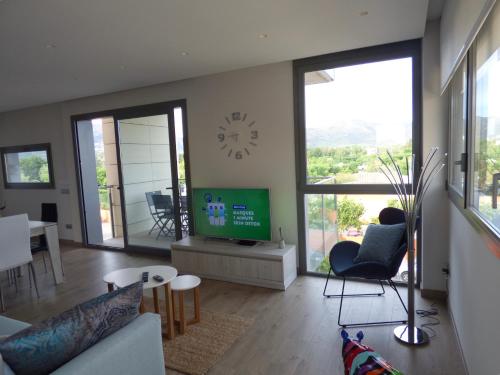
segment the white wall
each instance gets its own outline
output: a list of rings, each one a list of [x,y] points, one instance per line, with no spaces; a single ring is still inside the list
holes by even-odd
[[[499,269],[500,261],[489,248],[498,247],[498,243],[490,242],[478,232],[471,225],[453,203],[449,202],[450,222],[450,268],[449,291],[449,308],[453,316],[468,369],[470,374],[490,374],[495,375],[500,373],[500,365],[498,361],[498,349],[497,342],[500,337],[499,315],[500,311],[500,274]]]
[[[8,208],[1,214],[8,215],[19,213],[28,213],[30,219],[40,220],[42,202],[57,203],[59,220],[59,232],[62,238],[72,239],[71,231],[66,230],[63,223],[73,223],[73,218],[69,196],[60,193],[60,189],[68,186],[68,160],[73,160],[72,148],[67,148],[64,140],[61,136],[61,119],[59,106],[53,105],[28,109],[21,111],[0,114],[0,147],[41,143],[51,143],[51,149],[53,161],[54,173],[57,189],[22,190],[14,189],[5,190],[2,177],[0,172],[0,200],[5,199]],[[74,171],[74,164],[70,168]]]
[[[187,110],[192,182],[192,186],[267,187],[271,188],[271,202],[273,235],[277,237],[277,228],[282,226],[286,241],[297,244],[297,223],[296,212],[293,109],[292,62],[284,62],[144,88],[106,95],[91,97],[32,109],[0,114],[0,140],[6,138],[9,144],[29,143],[31,139],[41,142],[51,142],[57,150],[55,157],[56,186],[70,185],[70,195],[64,196],[57,189],[45,192],[58,201],[61,214],[61,237],[81,241],[81,233],[70,119],[71,115],[179,99],[187,98]],[[256,123],[260,136],[257,148],[251,156],[242,160],[229,159],[219,148],[217,140],[217,128],[227,115],[236,111],[246,112]],[[5,199],[11,202],[11,212],[30,212],[41,203],[41,196],[25,190],[5,192]],[[73,231],[68,231],[63,228],[64,223],[73,223]],[[20,130],[25,132],[16,134]]]
[[[500,310],[500,293],[498,289],[500,282],[500,260],[494,253],[498,254],[499,243],[477,230],[454,204],[448,200],[449,222],[449,265],[450,273],[448,285],[449,291],[449,309],[452,314],[464,357],[470,374],[500,374],[500,366],[498,362],[498,350],[496,342],[500,336],[500,325],[498,321]],[[443,79],[450,73],[452,58],[464,44],[466,37],[474,35],[474,26],[478,24],[481,15],[495,0],[457,0],[447,2],[443,15],[441,25],[441,56],[445,61],[442,67]]]
[[[449,223],[446,184],[446,168],[441,173],[432,184],[425,198],[422,209],[422,285],[422,289],[439,290],[444,291],[446,287],[445,280],[440,269],[448,265],[448,250],[449,246],[448,239]],[[440,59],[439,55],[440,45],[440,26],[439,21],[427,22],[426,30],[422,44],[423,78],[423,146],[424,158],[432,147],[439,147],[440,155],[447,152],[448,144],[448,111],[447,96],[440,96]]]

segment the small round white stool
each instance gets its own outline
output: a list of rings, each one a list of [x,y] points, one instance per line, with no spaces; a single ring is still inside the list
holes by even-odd
[[[200,321],[200,297],[199,286],[202,280],[198,277],[193,275],[184,275],[176,277],[171,283],[173,313],[175,323],[179,324],[179,333],[184,334],[187,325],[191,325]],[[194,291],[194,318],[188,321],[185,320],[184,301],[184,292],[193,289]],[[179,312],[179,320],[175,318],[176,314],[175,307],[175,294],[178,294]]]

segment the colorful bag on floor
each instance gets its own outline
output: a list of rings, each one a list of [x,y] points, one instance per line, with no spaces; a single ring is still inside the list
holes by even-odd
[[[360,343],[363,338],[363,334],[361,331],[357,333],[357,340],[350,339],[348,333],[344,330],[342,330],[341,335],[343,339],[342,355],[343,357],[345,371],[345,375],[403,375],[403,373],[396,369],[371,348]]]

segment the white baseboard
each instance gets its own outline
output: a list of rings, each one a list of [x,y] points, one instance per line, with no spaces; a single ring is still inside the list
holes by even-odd
[[[468,369],[467,364],[462,346],[458,332],[453,314],[451,308],[451,306],[448,299],[447,305],[448,303],[448,310],[453,329],[455,336],[456,341],[459,349],[460,355],[466,375],[469,375],[470,373]]]

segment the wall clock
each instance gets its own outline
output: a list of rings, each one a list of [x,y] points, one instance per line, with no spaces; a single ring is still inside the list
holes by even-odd
[[[257,147],[257,143],[259,138],[259,134],[256,128],[256,121],[250,119],[247,113],[234,112],[225,117],[225,123],[217,128],[217,137],[221,150],[225,153],[228,158],[233,158],[237,160],[240,160],[251,155],[252,151]]]

